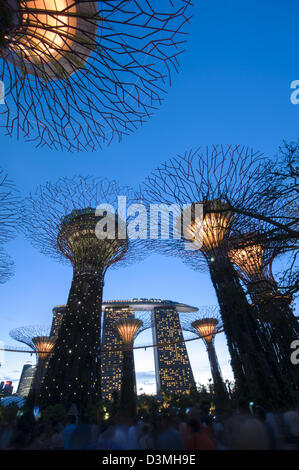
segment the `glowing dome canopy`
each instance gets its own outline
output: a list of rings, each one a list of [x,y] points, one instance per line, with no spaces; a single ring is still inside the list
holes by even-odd
[[[191,224],[184,227],[184,233],[192,243],[204,252],[208,252],[220,246],[223,240],[225,235],[229,229],[233,220],[233,213],[229,209],[228,204],[218,199],[196,204],[203,204],[203,220],[195,216],[195,203],[192,204],[191,211]],[[220,210],[224,210],[226,212],[220,212]]]
[[[128,240],[118,238],[117,233],[117,216],[107,213],[106,216],[97,216],[95,209],[89,207],[83,209],[73,210],[71,214],[67,215],[62,219],[61,226],[57,240],[60,251],[74,264],[78,267],[94,266],[96,268],[103,268],[110,264],[116,255],[118,261],[124,256],[128,248]],[[98,238],[96,230],[97,223],[104,218],[109,219],[114,228],[114,238],[109,237],[102,239]]]
[[[264,262],[263,258],[264,252],[264,248],[260,245],[256,244],[254,245],[249,245],[245,247],[234,249],[229,251],[229,256],[232,262],[241,269],[248,278],[254,277],[254,276],[263,272]]]
[[[216,326],[218,324],[218,320],[214,318],[202,318],[204,319],[197,320],[193,322],[191,324],[194,329],[196,329],[199,334],[202,338],[202,339],[208,343],[212,342]]]
[[[130,345],[133,343],[135,335],[136,335],[139,329],[143,326],[143,322],[139,319],[135,318],[127,318],[125,319],[121,319],[116,321],[115,323],[115,327],[118,333],[122,339],[125,345]]]
[[[74,0],[20,0],[19,7],[16,0],[9,0],[11,15],[11,20],[14,26],[14,31],[11,39],[6,35],[7,50],[6,54],[9,61],[20,68],[25,68],[26,73],[44,76],[45,80],[66,77],[72,74],[78,69],[83,67],[94,47],[98,25],[98,19],[96,3],[90,2],[74,2]]]
[[[0,79],[5,85],[5,102],[0,111],[1,127],[5,128],[7,135],[15,135],[42,146],[47,145],[49,149],[75,151],[94,150],[133,132],[150,118],[154,110],[160,106],[171,82],[171,74],[178,71],[179,55],[183,52],[186,39],[185,25],[190,24],[192,0],[4,0],[0,0]]]
[[[38,336],[33,338],[32,339],[32,343],[33,342],[36,348],[38,354],[39,360],[44,359],[46,359],[48,356],[52,351],[54,347],[55,342],[55,338],[47,336]]]

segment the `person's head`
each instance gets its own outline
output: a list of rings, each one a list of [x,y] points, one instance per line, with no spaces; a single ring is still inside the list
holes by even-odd
[[[245,399],[242,397],[240,397],[238,401],[238,410],[239,412],[249,414],[249,402]]]
[[[269,450],[271,445],[269,435],[267,429],[264,424],[259,420],[253,417],[243,416],[233,418],[230,428],[230,448],[233,450]]]
[[[158,424],[161,430],[165,430],[172,426],[172,418],[168,413],[167,415],[166,413],[161,415],[159,420],[159,424]]]
[[[190,419],[187,424],[187,427],[190,432],[195,433],[200,432],[201,426],[200,428],[200,423],[195,419]]]
[[[197,421],[198,425],[201,426],[201,415],[199,409],[195,407],[193,407],[189,409],[187,415],[186,414],[187,422],[193,420]]]

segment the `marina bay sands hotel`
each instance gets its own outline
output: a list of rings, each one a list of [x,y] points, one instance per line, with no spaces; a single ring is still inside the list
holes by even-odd
[[[123,318],[134,317],[135,312],[147,312],[151,317],[152,332],[154,345],[162,344],[162,347],[157,346],[153,348],[154,352],[155,367],[157,394],[163,393],[179,393],[189,390],[195,383],[186,347],[180,325],[179,312],[197,312],[197,308],[168,300],[152,299],[134,299],[130,300],[117,300],[103,302],[102,308],[104,313],[103,317],[102,340],[101,380],[102,398],[111,399],[112,393],[120,391],[122,376],[122,341],[116,334],[113,325],[116,320]],[[65,310],[65,306],[53,307],[53,319],[51,335],[56,335]]]

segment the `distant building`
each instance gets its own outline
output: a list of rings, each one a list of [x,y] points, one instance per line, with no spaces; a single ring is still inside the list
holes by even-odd
[[[157,393],[180,393],[190,389],[195,383],[186,347],[180,325],[178,312],[196,312],[197,308],[168,300],[139,298],[135,298],[131,300],[107,301],[102,303],[103,315],[103,322],[101,346],[103,351],[101,359],[101,388],[102,398],[110,400],[114,391],[120,392],[122,377],[122,352],[118,350],[122,349],[122,342],[115,331],[113,325],[116,320],[133,316],[135,311],[148,311],[152,319],[152,331],[154,344],[172,343],[171,344],[153,348],[154,352],[156,379]],[[66,308],[65,304],[53,308],[53,318],[50,336],[57,336]]]
[[[55,306],[52,310],[53,314],[52,325],[51,324],[50,336],[58,336],[58,332],[62,321],[62,319],[66,309],[66,305],[58,305],[60,306]]]
[[[103,303],[104,316],[102,338],[102,350],[122,349],[122,342],[118,337],[112,325],[115,320],[133,316],[135,311],[148,311],[152,318],[152,324],[154,344],[173,343],[162,347],[155,347],[154,352],[156,376],[157,393],[181,393],[190,389],[195,383],[186,347],[184,342],[179,320],[178,312],[196,312],[197,308],[167,300],[153,299],[140,299],[134,298],[133,300],[107,301]],[[110,351],[102,354],[101,379],[102,398],[110,400],[113,391],[120,391],[122,376],[121,377],[122,351]]]
[[[13,391],[12,381],[1,381],[0,386],[0,392],[2,396],[4,396],[11,395]]]
[[[152,324],[153,340],[154,344],[163,344],[163,347],[154,347],[155,368],[156,374],[157,394],[163,392],[167,394],[181,393],[190,390],[191,387],[195,386],[195,383],[186,347],[184,341],[179,319],[178,311],[189,312],[197,311],[197,308],[191,307],[170,301],[164,301],[162,304],[155,307],[152,313]]]
[[[27,397],[29,393],[34,376],[35,371],[36,369],[37,368],[30,363],[25,363],[27,364],[24,364],[19,382],[16,394],[23,397]]]
[[[128,305],[114,306],[104,302],[103,304],[104,316],[103,322],[102,343],[101,372],[101,391],[103,399],[111,400],[113,391],[114,392],[120,393],[122,377],[122,364],[123,354],[120,350],[123,346],[122,341],[113,326],[113,323],[117,320],[134,316],[134,310]]]

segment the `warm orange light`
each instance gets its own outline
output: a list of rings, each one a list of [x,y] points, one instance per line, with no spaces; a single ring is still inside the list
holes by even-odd
[[[191,323],[192,327],[196,329],[199,334],[205,342],[210,343],[212,342],[216,326],[218,324],[218,320],[213,318],[204,318],[206,319],[197,320]]]
[[[72,74],[77,70],[84,67],[89,56],[95,47],[98,24],[97,3],[88,1],[78,2],[71,0],[20,0],[20,12],[17,17],[19,24],[15,31],[14,39],[9,44],[9,48],[13,55],[8,55],[9,60],[14,64],[30,74],[40,75],[46,80],[50,79],[65,78]]]
[[[229,252],[229,256],[232,262],[242,270],[249,278],[253,278],[257,275],[263,273],[263,262],[264,250],[261,245],[249,245],[246,247],[232,250]]]
[[[228,210],[224,212],[216,212],[216,210],[223,210],[228,208],[227,204],[219,200],[204,202],[204,211],[208,210],[211,211],[215,210],[215,212],[209,212],[204,215],[203,221],[197,218],[186,228],[186,232],[191,239],[192,242],[204,251],[208,252],[220,246],[228,229],[229,229],[233,219],[233,213]]]
[[[125,345],[127,346],[132,344],[135,336],[143,324],[144,323],[140,320],[135,318],[129,318],[125,319],[122,319],[115,322],[115,326],[118,333],[122,339]]]
[[[53,337],[43,336],[39,336],[32,339],[33,343],[35,344],[38,355],[39,360],[46,359],[53,349],[54,348],[55,340]]]
[[[73,40],[76,35],[77,18],[76,17],[77,9],[73,0],[30,0],[26,2],[26,10],[22,17],[22,23],[29,25],[26,31],[26,36],[21,37],[18,44],[20,48],[30,61],[35,62],[40,62],[58,60],[64,52],[70,50]],[[68,14],[63,14],[64,11]]]

